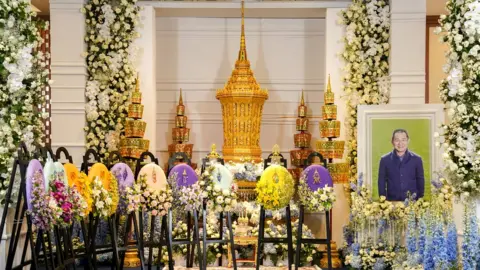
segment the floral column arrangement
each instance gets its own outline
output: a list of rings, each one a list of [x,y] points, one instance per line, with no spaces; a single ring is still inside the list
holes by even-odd
[[[87,50],[84,55],[86,57],[88,78],[86,86],[86,124],[85,128],[86,136],[86,147],[96,149],[102,159],[108,156],[109,152],[118,150],[121,136],[125,129],[124,125],[128,107],[128,100],[135,87],[136,73],[133,61],[135,52],[132,43],[139,35],[137,31],[139,7],[135,5],[136,0],[124,0],[120,1],[106,0],[89,0],[82,10],[85,14],[86,30],[85,41],[87,46]]]
[[[26,0],[8,1],[2,0],[0,4],[0,27],[2,33],[0,37],[0,57],[1,61],[0,72],[0,203],[4,198],[9,182],[13,160],[16,156],[19,143],[24,142],[29,150],[34,150],[34,144],[43,145],[44,128],[43,119],[49,115],[37,109],[45,102],[42,90],[49,85],[49,71],[46,67],[49,56],[36,49],[41,46],[43,41],[40,35],[39,28],[46,28],[46,24],[41,21],[35,19],[36,13],[31,9],[30,2]]]
[[[388,1],[366,0],[353,0],[351,5],[344,11],[340,14],[341,18],[340,20],[346,27],[346,32],[344,40],[345,48],[341,56],[345,61],[345,77],[343,78],[345,94],[347,98],[346,122],[347,130],[347,161],[350,165],[350,182],[356,182],[357,174],[357,106],[365,104],[384,104],[388,103],[389,97],[389,85],[387,77],[389,73],[389,57],[390,47],[389,43],[390,21],[390,10]],[[382,87],[383,83],[387,87]]]

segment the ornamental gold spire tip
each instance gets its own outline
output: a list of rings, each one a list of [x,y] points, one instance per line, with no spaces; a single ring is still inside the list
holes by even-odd
[[[179,105],[183,105],[183,103],[182,90],[180,87],[180,94],[179,101]]]
[[[328,77],[327,92],[332,92],[331,87],[330,75],[329,73]]]
[[[242,1],[241,4],[241,33],[240,48],[238,58],[238,60],[248,60],[247,57],[246,42],[245,37],[245,33],[244,14],[244,1]]]
[[[301,101],[300,105],[303,106],[305,105],[304,98],[304,90],[302,89]]]
[[[137,73],[136,83],[135,92],[139,92],[140,90],[140,84],[139,73]]]

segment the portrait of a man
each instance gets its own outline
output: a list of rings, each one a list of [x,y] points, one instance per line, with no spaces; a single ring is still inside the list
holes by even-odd
[[[385,154],[380,158],[378,173],[378,196],[385,196],[388,201],[404,201],[410,195],[416,194],[416,199],[423,198],[425,193],[425,178],[422,158],[408,148],[410,139],[407,129],[395,129],[392,134],[391,139],[391,143],[393,147],[392,151]]]

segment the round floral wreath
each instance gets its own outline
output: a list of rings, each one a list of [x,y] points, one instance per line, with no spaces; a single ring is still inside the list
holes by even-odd
[[[38,228],[42,230],[48,230],[55,225],[54,213],[58,212],[57,211],[57,205],[55,201],[45,192],[44,180],[43,175],[41,171],[37,171],[33,174],[32,183],[32,193],[31,200],[32,208],[29,212],[32,218],[32,223]]]
[[[308,186],[307,182],[306,175],[303,175],[299,180],[299,184],[298,189],[299,199],[302,205],[309,211],[321,212],[325,211],[329,211],[332,207],[336,199],[336,195],[335,195],[333,187],[330,187],[326,184],[324,188],[320,188],[314,191]]]
[[[139,175],[139,182],[131,187],[126,187],[126,195],[128,204],[127,207],[127,212],[130,213],[133,211],[140,210],[149,211],[154,216],[163,216],[167,214],[173,203],[173,193],[171,189],[167,184],[166,190],[154,190],[149,188],[147,184],[146,175]]]
[[[256,187],[257,197],[257,202],[261,205],[263,205],[265,209],[272,210],[277,210],[286,207],[289,203],[294,194],[295,187],[294,186],[294,181],[291,174],[289,173],[284,168],[280,171],[283,175],[283,177],[277,176],[275,180],[273,179],[265,179],[261,178]]]
[[[179,187],[177,184],[177,179],[178,173],[173,171],[173,174],[169,176],[168,181],[173,191],[174,196],[177,200],[177,205],[187,211],[199,210],[202,206],[205,195],[200,186],[198,182],[190,186],[185,186]]]
[[[114,175],[112,173],[110,176],[110,181],[108,191],[104,186],[100,178],[99,177],[95,177],[92,182],[91,186],[92,194],[92,206],[94,215],[98,216],[102,218],[106,218],[112,215],[116,212],[117,206],[119,201],[117,181]]]
[[[229,212],[235,207],[237,203],[236,186],[232,184],[232,188],[230,190],[226,189],[221,189],[215,182],[213,175],[213,171],[215,170],[215,166],[209,166],[204,172],[201,176],[201,181],[198,182],[203,191],[204,189],[203,195],[207,201],[207,206],[211,209],[216,212]]]

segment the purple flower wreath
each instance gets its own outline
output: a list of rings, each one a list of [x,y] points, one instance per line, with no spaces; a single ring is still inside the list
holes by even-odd
[[[54,201],[53,202],[45,191],[43,175],[41,171],[37,171],[33,174],[32,183],[33,183],[32,190],[32,194],[31,198],[32,210],[28,212],[32,218],[32,223],[38,228],[42,230],[49,230],[55,223],[54,215],[57,211],[57,207]]]

